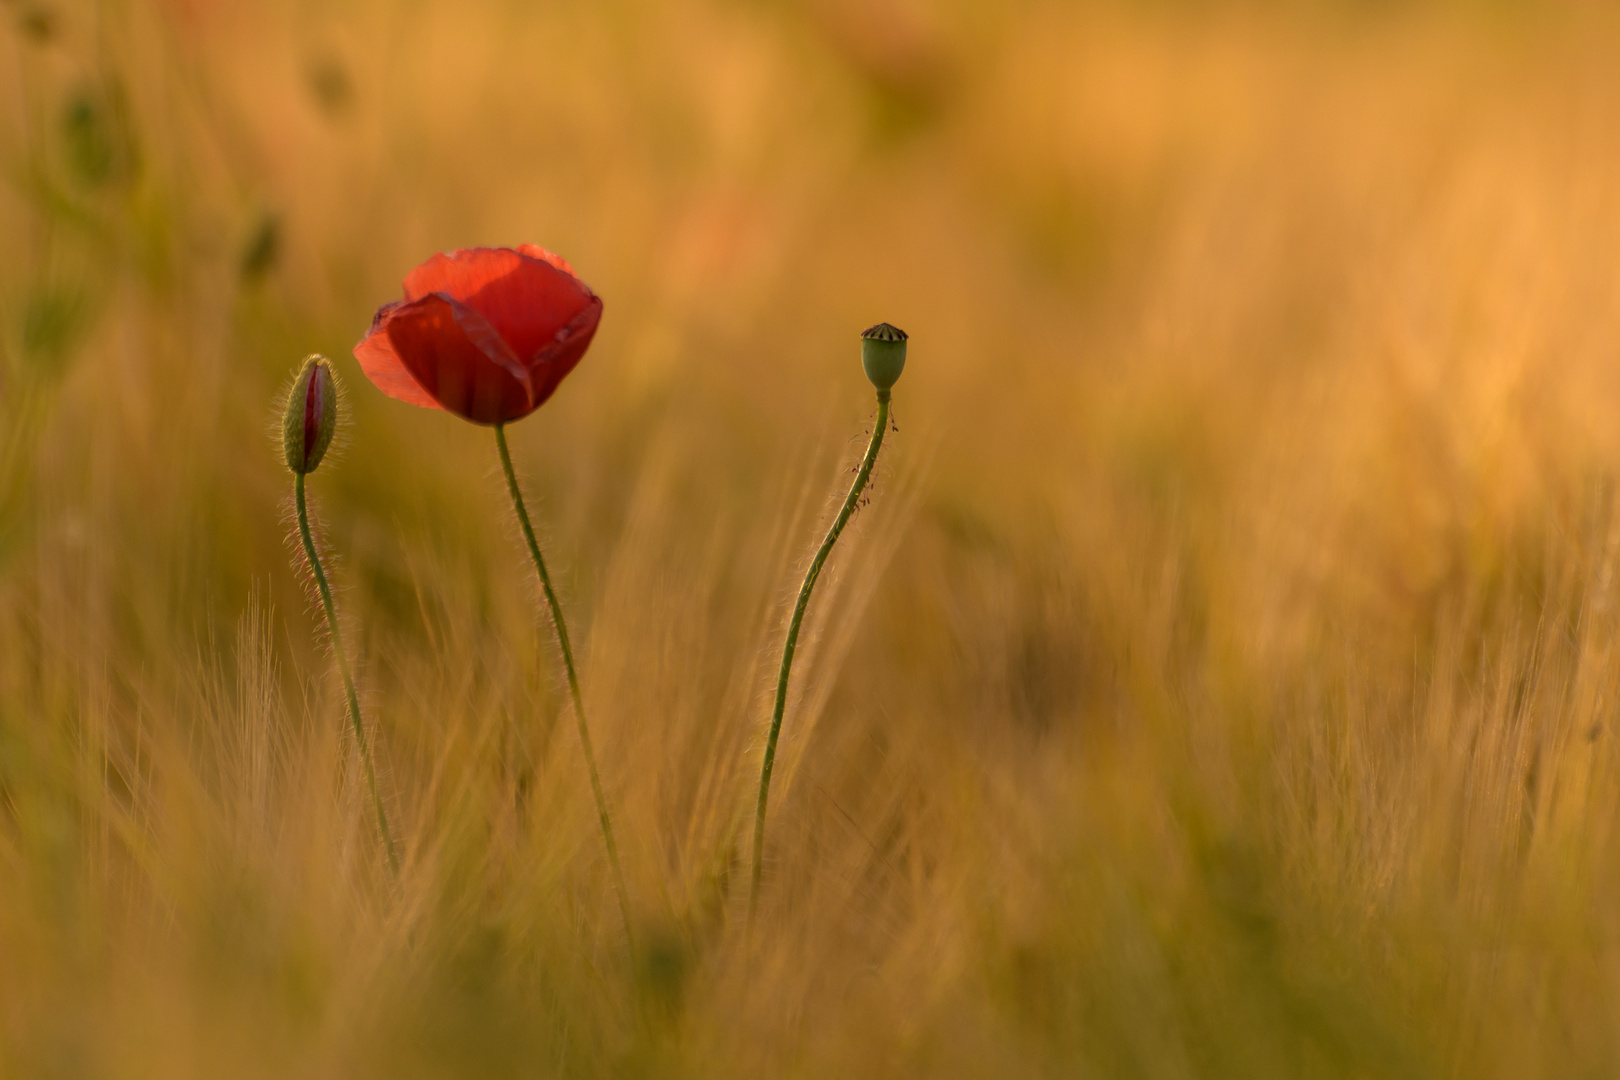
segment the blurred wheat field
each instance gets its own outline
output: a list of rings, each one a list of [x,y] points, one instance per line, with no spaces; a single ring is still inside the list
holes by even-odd
[[[0,1075],[21,1077],[568,1076],[1606,1077],[1620,1073],[1620,608],[1620,76],[1616,18],[1597,5],[746,0],[233,5],[197,0],[4,1],[0,82]],[[603,327],[580,369],[510,438],[581,658],[585,700],[623,852],[638,940],[620,926],[566,695],[487,431],[383,398],[348,352],[409,267],[439,248],[527,241],[561,251],[606,300]],[[394,883],[381,856],[317,609],[295,560],[275,401],[307,352],[328,354],[346,381],[343,445],[309,481],[405,871]],[[913,335],[873,496],[841,543],[809,612],[773,786],[765,891],[755,941],[744,937],[751,803],[787,610],[873,420],[856,335],[883,319]]]

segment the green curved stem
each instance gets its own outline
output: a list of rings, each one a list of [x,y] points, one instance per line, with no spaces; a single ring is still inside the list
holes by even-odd
[[[298,524],[303,547],[317,584],[325,615],[332,647],[345,689],[349,715],[362,760],[367,784],[374,807],[378,828],[384,841],[389,868],[397,878],[399,871],[398,856],[378,787],[373,759],[362,720],[357,696],[342,643],[332,595],[314,544],[309,526],[305,495],[305,475],[297,474],[295,480],[295,493]]]
[[[752,923],[760,889],[765,825],[769,788],[777,745],[784,716],[791,667],[802,622],[813,590],[823,566],[857,504],[878,456],[888,424],[890,393],[885,388],[877,391],[878,413],[870,444],[842,508],[813,560],[801,587],[789,627],[779,673],[772,721],[767,740],[757,801],[753,840],[753,856],[748,919]]]
[[[521,493],[512,463],[502,423],[494,426],[499,455],[515,510],[547,602],[557,636],[568,683],[580,741],[598,811],[600,826],[609,860],[627,939],[633,946],[634,940],[625,885],[611,821],[588,729],[569,639],[560,605],[547,572]]]

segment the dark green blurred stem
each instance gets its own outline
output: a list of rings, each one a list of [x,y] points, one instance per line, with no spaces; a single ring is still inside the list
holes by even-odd
[[[753,840],[753,854],[748,921],[752,925],[761,883],[764,831],[770,783],[776,750],[784,715],[791,668],[797,640],[812,592],[823,566],[857,504],[878,456],[888,423],[890,392],[881,388],[877,391],[878,413],[870,444],[846,499],[836,519],[815,556],[801,587],[789,627],[780,668],[772,721],[767,740],[758,795]]]
[[[547,603],[559,644],[578,728],[578,733],[599,815],[600,825],[613,876],[627,940],[634,947],[634,939],[626,889],[605,795],[601,784],[583,707],[582,698],[563,615],[540,551],[521,493],[511,460],[503,425],[497,424],[494,428],[499,455],[515,510]]]
[[[321,598],[332,647],[345,689],[350,720],[359,749],[368,788],[374,807],[378,827],[384,841],[388,863],[392,873],[397,877],[400,868],[394,842],[378,787],[373,759],[362,720],[357,696],[348,666],[329,585],[316,551],[308,522],[305,494],[305,475],[296,473],[295,482],[296,507],[301,540]]]

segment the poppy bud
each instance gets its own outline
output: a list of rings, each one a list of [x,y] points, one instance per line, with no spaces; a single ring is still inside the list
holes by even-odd
[[[862,360],[864,370],[869,380],[884,398],[900,376],[905,364],[908,334],[902,330],[884,322],[871,327],[862,333]]]
[[[287,465],[295,473],[301,475],[311,472],[318,466],[331,441],[337,423],[337,398],[335,382],[330,363],[321,355],[313,354],[306,359],[289,396],[284,423],[284,444]]]

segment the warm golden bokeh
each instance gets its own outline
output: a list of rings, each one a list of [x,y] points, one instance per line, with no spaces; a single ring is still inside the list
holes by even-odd
[[[47,1077],[1594,1077],[1620,1074],[1620,64],[1620,20],[1599,4],[750,0],[224,4],[201,0],[3,0],[0,79],[0,1076]],[[407,270],[439,248],[534,241],[563,254],[606,302],[595,345],[551,401],[509,433],[578,649],[590,724],[621,841],[638,941],[624,939],[558,664],[487,430],[383,397],[349,354]],[[277,399],[310,351],[335,359],[349,419],[309,485],[405,869],[390,880],[292,532]],[[777,765],[758,941],[745,942],[748,828],[786,610],[863,447],[873,408],[857,335],[882,319],[912,335],[872,498],[843,538],[809,612]]]

